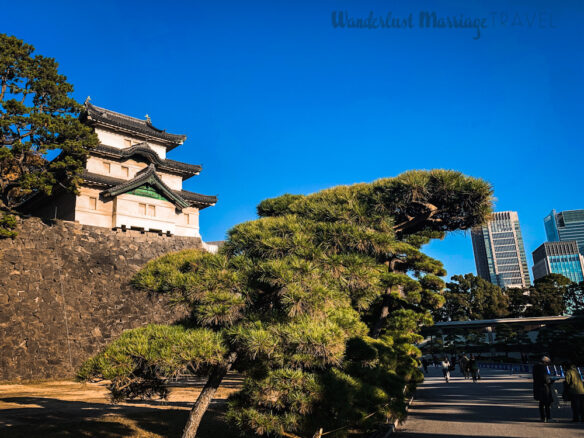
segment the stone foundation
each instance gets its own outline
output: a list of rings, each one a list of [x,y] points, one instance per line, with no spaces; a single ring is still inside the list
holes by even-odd
[[[130,285],[131,278],[147,261],[167,253],[189,248],[203,248],[199,238],[160,235],[135,231],[124,232],[60,221],[48,224],[37,218],[19,220],[18,235],[15,239],[0,239],[0,381],[15,380],[71,378],[81,363],[126,330],[150,323],[171,323],[185,315],[184,309],[168,309],[165,297],[136,290]]]

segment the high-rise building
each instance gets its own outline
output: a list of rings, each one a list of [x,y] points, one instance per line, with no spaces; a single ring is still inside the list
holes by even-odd
[[[534,262],[533,271],[534,279],[540,278],[552,273],[560,274],[577,283],[584,281],[584,256],[579,253],[579,249],[576,241],[567,241],[563,242],[545,242],[532,253]]]
[[[550,214],[544,218],[544,224],[548,242],[555,242],[576,241],[578,245],[580,254],[584,254],[584,210],[568,210],[557,213],[554,209]]]
[[[530,278],[517,211],[494,212],[491,219],[486,225],[474,228],[471,233],[476,266],[478,275],[486,280],[505,288],[513,287],[524,288],[530,286]]]

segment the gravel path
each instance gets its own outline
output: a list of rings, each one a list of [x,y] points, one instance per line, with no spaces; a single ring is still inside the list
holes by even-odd
[[[500,437],[535,438],[584,438],[584,423],[572,423],[569,403],[563,402],[560,408],[552,407],[552,423],[540,423],[537,402],[533,399],[531,377],[527,375],[510,375],[508,371],[481,370],[482,378],[476,385],[470,380],[465,380],[456,370],[448,385],[444,380],[440,369],[430,367],[426,380],[418,389],[406,423],[398,427],[395,438],[444,438],[483,437],[496,438]],[[556,384],[559,389],[561,384]]]

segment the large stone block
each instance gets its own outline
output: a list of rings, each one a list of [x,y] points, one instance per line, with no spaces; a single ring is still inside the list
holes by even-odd
[[[35,218],[20,220],[18,238],[0,240],[0,330],[3,334],[0,340],[0,381],[10,380],[72,377],[81,363],[101,349],[124,330],[152,323],[171,323],[185,314],[169,308],[165,296],[149,296],[146,292],[135,290],[130,284],[131,277],[149,260],[169,252],[190,248],[202,248],[199,238],[172,237],[143,234],[131,235],[100,228],[59,221],[49,225]]]

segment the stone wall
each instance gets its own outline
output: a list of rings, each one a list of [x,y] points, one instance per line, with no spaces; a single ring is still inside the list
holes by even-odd
[[[164,296],[134,290],[129,283],[132,277],[146,262],[163,254],[188,248],[201,248],[201,239],[189,237],[170,237],[134,231],[124,232],[60,221],[48,224],[36,218],[20,220],[17,238],[0,240],[0,381],[15,380],[65,378],[74,376],[76,368],[86,359],[97,352],[124,330],[152,323],[171,323],[185,314],[181,309],[169,310]]]

